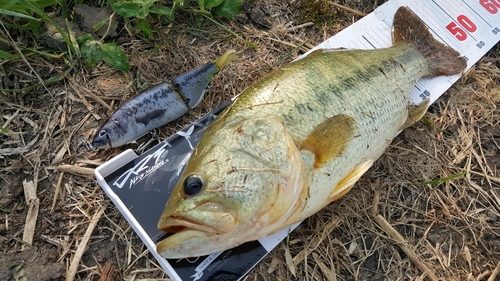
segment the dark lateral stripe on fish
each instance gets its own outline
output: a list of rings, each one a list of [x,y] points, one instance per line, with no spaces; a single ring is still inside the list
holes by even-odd
[[[144,116],[138,117],[135,118],[136,122],[141,124],[145,124],[143,125],[146,126],[152,121],[155,119],[161,118],[165,113],[167,111],[163,109],[159,109],[149,112],[147,112]]]

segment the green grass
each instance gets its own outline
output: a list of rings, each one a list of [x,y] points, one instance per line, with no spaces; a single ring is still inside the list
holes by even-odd
[[[67,51],[39,49],[15,45],[15,39],[7,40],[0,38],[3,43],[10,44],[16,47],[14,51],[6,51],[0,50],[0,59],[7,60],[21,59],[29,65],[25,56],[34,54],[54,58],[63,58],[69,67],[60,74],[51,77],[45,80],[40,79],[38,83],[22,89],[0,89],[5,92],[16,92],[25,91],[59,81],[68,75],[78,63],[82,62],[92,67],[96,66],[101,61],[123,72],[127,72],[130,66],[125,53],[120,47],[113,43],[104,43],[103,38],[96,40],[88,33],[77,38],[69,23],[69,3],[64,0],[0,0],[0,22],[4,30],[9,36],[17,30],[16,34],[26,32],[31,32],[39,39],[42,24],[49,23],[53,25],[62,37],[67,47]],[[155,31],[151,27],[150,22],[161,20],[174,21],[175,10],[181,9],[195,14],[204,19],[210,21],[227,32],[231,35],[240,39],[253,48],[258,48],[255,44],[249,42],[214,19],[212,15],[230,18],[235,16],[241,12],[242,0],[173,0],[171,8],[164,5],[164,1],[156,0],[116,0],[106,2],[111,6],[114,12],[111,16],[95,25],[96,30],[109,23],[115,14],[122,16],[129,29],[138,31],[137,35],[143,35],[147,38],[152,37]],[[58,26],[51,17],[57,14],[61,17],[66,15],[66,26]]]
[[[436,186],[444,182],[452,180],[463,176],[467,174],[467,172],[463,172],[461,173],[455,174],[447,177],[435,179],[430,181],[419,183],[416,184],[421,185],[425,185],[430,184],[428,185]]]

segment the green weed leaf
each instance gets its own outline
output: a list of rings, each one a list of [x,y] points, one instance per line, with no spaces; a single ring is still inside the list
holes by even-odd
[[[220,4],[225,1],[223,0],[203,0],[204,2],[205,9],[208,9],[213,8],[220,5]]]
[[[78,44],[78,45],[82,47],[87,41],[91,41],[94,40],[92,36],[89,34],[85,34],[83,35],[82,35],[76,39]]]
[[[29,30],[31,30],[36,37],[39,38],[40,36],[40,23],[36,20],[28,19],[28,22]]]
[[[137,29],[138,29],[143,32],[145,36],[152,37],[153,35],[153,33],[147,21],[143,19],[138,19]]]
[[[81,48],[81,52],[83,57],[84,62],[88,65],[93,67],[97,65],[98,62],[102,60],[103,56],[103,52],[101,51],[101,47],[102,47],[100,42],[93,40],[91,41],[86,41]]]
[[[17,58],[20,56],[16,54],[13,54],[6,52],[2,50],[0,50],[0,59],[4,59],[7,60]]]
[[[213,13],[219,16],[231,18],[229,17],[233,17],[241,13],[242,0],[223,0],[221,4],[213,8]]]
[[[36,20],[36,19],[28,15],[21,13],[13,11],[5,10],[4,9],[0,9],[0,14],[2,14],[8,16],[12,16],[17,17],[24,18],[32,20]]]
[[[210,12],[203,10],[200,10],[196,11],[198,15],[201,15],[205,17],[211,17],[212,15],[211,16]],[[199,27],[203,22],[202,18],[198,19],[200,20],[196,20],[196,21],[198,24]]]
[[[31,12],[36,13],[41,16],[44,20],[48,19],[49,17],[41,8],[36,1],[20,0],[18,0],[19,4],[23,6],[26,10]]]
[[[205,0],[197,0],[198,6],[199,6],[201,10],[205,10],[205,4],[204,6]]]
[[[36,2],[39,7],[43,8],[51,6],[57,4],[61,4],[60,1],[56,0],[34,0],[34,2]]]
[[[101,45],[102,55],[102,60],[105,61],[108,65],[124,72],[128,71],[130,67],[129,61],[128,61],[124,52],[120,47],[113,43],[107,43]]]
[[[81,46],[81,50],[83,57],[84,62],[88,65],[93,67],[102,60],[112,67],[113,67],[124,72],[130,68],[130,65],[123,50],[120,47],[113,43],[109,43],[103,44],[101,42],[93,40],[87,40],[88,38],[86,34],[78,39],[87,41]]]
[[[31,17],[29,14],[33,12],[38,13],[38,10],[33,10],[33,7],[38,7],[43,8],[54,5],[59,4],[58,0],[29,0],[30,3],[26,3],[26,0],[19,0],[15,1],[9,0],[0,0],[0,14],[2,14],[20,17]],[[22,15],[16,14],[8,14],[14,12],[18,12]],[[30,18],[33,19],[35,18]]]
[[[97,31],[111,20],[111,17],[112,16],[108,17],[99,22],[92,27],[93,31]]]
[[[80,46],[77,41],[75,33],[72,29],[70,24],[68,20],[66,18],[66,26],[68,31],[69,41],[66,42],[69,49],[70,49],[79,57],[80,57],[82,53],[81,54]]]
[[[135,16],[136,16],[136,18],[140,19],[144,19],[148,16],[149,12],[149,7],[142,7],[139,11]]]
[[[164,6],[154,6],[150,8],[150,13],[158,14],[166,16],[171,20],[175,19],[174,18],[172,9],[169,8]]]
[[[416,183],[422,185],[427,184],[431,185],[436,186],[444,182],[458,178],[466,175],[467,173],[468,172],[463,172],[461,173],[456,174],[443,178],[441,178],[435,179],[431,181],[420,183]]]
[[[141,8],[138,4],[133,3],[129,3],[117,2],[113,5],[113,11],[114,11],[119,15],[125,17],[131,17],[136,15],[140,12]]]

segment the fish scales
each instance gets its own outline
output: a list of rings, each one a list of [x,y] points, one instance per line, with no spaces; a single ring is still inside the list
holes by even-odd
[[[326,119],[339,114],[343,114],[353,117],[356,123],[355,137],[341,156],[319,170],[309,173],[307,181],[315,188],[309,189],[308,212],[312,214],[318,210],[317,203],[328,198],[331,188],[337,184],[353,165],[367,159],[375,159],[379,157],[406,120],[408,113],[409,92],[419,77],[429,75],[424,57],[412,48],[405,45],[382,50],[364,51],[346,51],[313,53],[306,58],[292,63],[278,70],[271,79],[264,79],[252,86],[242,94],[228,111],[223,113],[217,123],[222,125],[247,119],[250,114],[254,118],[265,118],[282,120],[287,131],[292,137],[296,145],[300,144],[312,130]],[[216,125],[207,130],[209,135],[214,130],[216,139],[234,139],[232,131],[222,130]],[[238,191],[227,190],[225,193],[239,195]],[[243,207],[247,204],[248,197],[241,199]],[[259,189],[260,185],[247,185]],[[248,166],[249,162],[241,165]]]
[[[396,12],[394,24],[394,45],[389,48],[374,50],[320,50],[277,70],[248,88],[205,131],[169,199],[158,223],[159,229],[175,233],[157,244],[157,252],[168,259],[202,255],[234,247],[244,242],[261,238],[308,217],[345,194],[384,151],[400,129],[407,127],[421,118],[429,105],[428,100],[418,105],[409,104],[409,93],[419,77],[458,74],[466,67],[465,59],[457,52],[432,38],[424,23],[408,9],[402,7]]]
[[[222,114],[223,118],[219,119],[217,123],[221,123],[228,119],[247,118],[249,114],[256,116],[276,117],[283,120],[286,127],[297,143],[301,143],[312,130],[325,119],[341,113],[361,118],[367,122],[380,121],[380,126],[388,126],[386,116],[393,116],[395,110],[406,113],[409,97],[408,92],[413,86],[418,78],[428,74],[423,57],[412,49],[404,46],[389,49],[368,51],[350,51],[326,52],[310,55],[306,58],[292,63],[277,71],[272,77],[262,80],[245,91],[228,111]],[[378,112],[384,108],[387,112]],[[405,114],[401,119],[407,119]]]

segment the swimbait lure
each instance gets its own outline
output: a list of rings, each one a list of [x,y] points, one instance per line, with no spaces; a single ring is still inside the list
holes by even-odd
[[[194,108],[200,103],[209,87],[213,76],[217,73],[227,64],[236,58],[235,50],[229,50],[213,62],[208,63],[173,79],[172,83],[162,83],[147,90],[124,104],[106,119],[94,137],[92,143],[92,147],[94,150],[120,146],[132,142],[158,127],[162,126],[182,116],[190,109]]]

